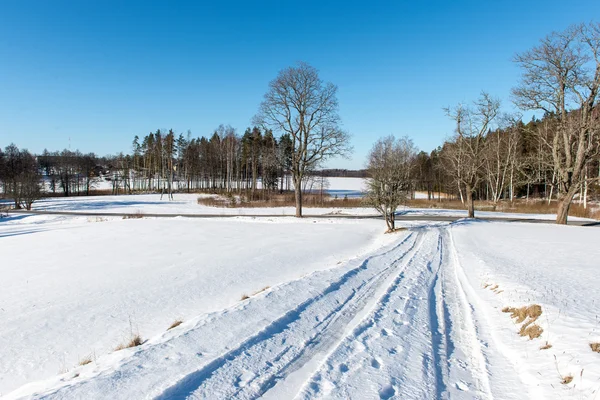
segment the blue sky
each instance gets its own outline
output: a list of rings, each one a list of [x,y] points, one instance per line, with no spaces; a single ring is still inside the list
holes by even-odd
[[[130,151],[133,138],[164,127],[185,133],[189,128],[193,136],[210,135],[219,124],[231,124],[242,134],[256,112],[268,84],[280,70],[302,59],[318,69],[322,78],[337,85],[343,126],[351,133],[355,152],[350,160],[331,160],[329,167],[364,168],[366,154],[376,139],[391,134],[411,137],[419,148],[430,152],[452,133],[453,125],[443,114],[443,107],[475,99],[482,89],[502,99],[506,110],[511,111],[510,90],[518,81],[519,71],[510,60],[515,53],[529,48],[550,32],[600,16],[600,1],[567,2],[563,1],[376,1],[362,2],[288,1],[224,2],[78,1],[24,1],[0,0],[0,147],[12,142],[36,152],[69,147],[102,155]]]

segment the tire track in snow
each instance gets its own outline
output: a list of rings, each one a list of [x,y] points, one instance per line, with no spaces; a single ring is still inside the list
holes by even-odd
[[[405,270],[400,273],[382,297],[368,318],[332,352],[319,370],[311,377],[298,397],[306,399],[313,398],[330,398],[347,399],[358,398],[366,393],[378,393],[380,398],[427,399],[486,399],[491,398],[486,366],[475,321],[461,292],[457,281],[451,241],[448,230],[443,229],[427,229],[428,236]]]
[[[431,286],[432,271],[439,268],[440,237],[438,231],[425,229],[423,244],[383,294],[369,316],[334,350],[316,373],[306,383],[298,398],[358,398],[366,393],[379,393],[379,398],[435,398],[438,391],[436,379],[432,379],[432,371],[423,364],[431,364],[432,356],[431,336],[429,326],[429,306],[424,304]],[[422,358],[422,363],[414,362]]]
[[[352,318],[363,309],[376,290],[398,267],[406,256],[414,251],[423,233],[412,233],[391,251],[370,257],[358,267],[349,271],[320,294],[307,300],[270,324],[258,333],[249,337],[239,345],[217,358],[200,369],[188,375],[162,393],[157,399],[194,398],[256,398],[271,389],[277,382],[302,366],[318,352],[322,352],[335,344]]]
[[[446,379],[448,375],[448,356],[452,349],[452,342],[449,337],[451,325],[446,313],[447,309],[445,304],[443,287],[444,283],[440,276],[444,254],[442,241],[442,236],[440,233],[438,240],[436,254],[432,260],[428,262],[427,268],[433,275],[433,279],[429,288],[428,302],[429,318],[429,322],[431,329],[432,359],[432,363],[425,365],[429,370],[433,370],[433,374],[435,377],[435,394],[437,399],[443,398],[447,388]]]
[[[504,344],[490,322],[490,316],[485,309],[484,300],[480,298],[475,289],[470,283],[460,262],[452,233],[449,231],[449,240],[451,248],[453,269],[453,276],[457,290],[460,291],[461,303],[467,313],[470,317],[473,353],[476,357],[477,371],[486,394],[486,398],[493,399],[495,392],[499,392],[507,399],[520,399],[526,397],[537,399],[546,397],[538,379],[535,375],[531,374],[519,365],[522,356],[516,353],[515,350]],[[493,364],[496,370],[502,370],[506,373],[498,380],[490,379],[490,372],[487,364]],[[509,386],[512,390],[507,390],[502,386]]]
[[[456,309],[449,310],[444,302],[446,316],[453,312],[455,318],[445,317],[449,320],[454,319],[459,326],[457,332],[461,346],[460,350],[464,358],[463,364],[457,363],[453,365],[448,364],[449,373],[456,380],[466,376],[470,379],[466,383],[464,379],[456,381],[456,387],[460,390],[467,390],[471,381],[475,387],[478,398],[487,399],[493,398],[490,387],[487,363],[478,327],[478,322],[475,318],[473,308],[470,304],[457,274],[460,267],[453,241],[450,233],[447,229],[444,235],[448,244],[447,259],[447,267],[443,273],[448,272],[449,276],[445,276],[445,280],[450,284],[443,286],[444,299],[451,298]]]

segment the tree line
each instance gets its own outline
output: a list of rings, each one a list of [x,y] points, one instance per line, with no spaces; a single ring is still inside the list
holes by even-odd
[[[243,190],[258,194],[263,191],[290,190],[289,174],[291,154],[290,140],[287,134],[275,139],[271,130],[263,130],[258,127],[248,128],[241,137],[231,126],[220,125],[209,137],[191,138],[191,133],[176,135],[173,130],[157,130],[142,137],[134,136],[131,153],[100,157],[92,153],[85,154],[78,151],[43,151],[40,155],[35,155],[26,150],[19,150],[13,143],[0,152],[0,178],[4,193],[14,198],[16,207],[24,206],[18,200],[22,181],[27,177],[27,182],[41,186],[43,176],[47,192],[67,196],[83,194],[90,195],[101,178],[111,182],[113,194],[164,191],[169,194],[176,190],[194,191],[208,189],[239,192]]]
[[[394,210],[408,194],[414,185],[431,193],[435,190],[456,193],[465,204],[470,218],[475,216],[474,199],[489,199],[495,204],[501,199],[513,200],[517,196],[529,196],[531,190],[550,200],[554,195],[558,202],[556,223],[566,224],[569,210],[575,196],[579,193],[582,199],[587,200],[589,190],[597,190],[600,179],[600,109],[598,105],[600,86],[600,23],[571,25],[566,31],[552,33],[540,41],[539,45],[515,56],[514,60],[522,70],[520,82],[512,91],[513,101],[521,110],[543,112],[543,117],[524,124],[520,115],[512,115],[502,112],[499,100],[484,91],[472,104],[461,104],[445,108],[444,112],[455,124],[454,136],[429,155],[425,153],[418,154],[410,139],[389,137],[379,140],[370,151],[368,162],[370,203],[382,213],[390,230],[394,229]]]

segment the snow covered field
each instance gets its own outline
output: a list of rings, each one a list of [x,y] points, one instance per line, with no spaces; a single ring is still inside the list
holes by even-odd
[[[380,223],[373,221],[359,226],[353,221],[333,224],[328,221],[276,221],[160,219],[138,219],[134,220],[30,216],[18,216],[11,220],[0,222],[0,235],[2,288],[0,295],[0,392],[4,393],[28,381],[52,376],[62,369],[71,368],[88,354],[105,355],[126,338],[130,328],[129,319],[142,336],[151,337],[163,331],[177,318],[188,319],[193,316],[222,309],[238,302],[242,295],[297,278],[314,271],[328,268],[364,252],[382,240]]]
[[[17,215],[0,220],[0,393],[9,398],[249,398],[376,398],[423,399],[437,398],[524,399],[594,398],[600,389],[600,354],[591,351],[589,343],[600,342],[600,322],[596,312],[600,295],[600,232],[598,228],[462,220],[452,224],[411,222],[407,230],[384,236],[382,220],[356,220],[265,218],[204,219],[176,218],[123,219],[110,217]],[[194,196],[176,195],[176,202],[161,202],[153,195],[43,200],[38,209],[185,214],[231,212],[197,205]],[[534,323],[544,329],[540,337],[531,340],[518,335],[519,325],[502,308],[539,304],[544,312]],[[147,340],[140,346],[114,352],[114,348],[129,339],[133,330]],[[272,209],[244,209],[251,214],[273,214]],[[179,327],[166,331],[174,320],[184,321]],[[340,210],[313,209],[322,215]],[[560,381],[571,374],[573,381],[563,385]],[[89,356],[90,364],[77,366]]]

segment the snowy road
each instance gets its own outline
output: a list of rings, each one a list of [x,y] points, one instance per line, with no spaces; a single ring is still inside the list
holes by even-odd
[[[449,231],[444,227],[424,227],[401,233],[397,243],[350,265],[319,273],[276,287],[236,308],[210,314],[145,344],[117,362],[100,363],[89,373],[60,382],[42,394],[51,398],[154,398],[163,399],[198,398],[314,398],[459,398],[491,398],[485,359],[475,327],[476,323],[459,281]]]

